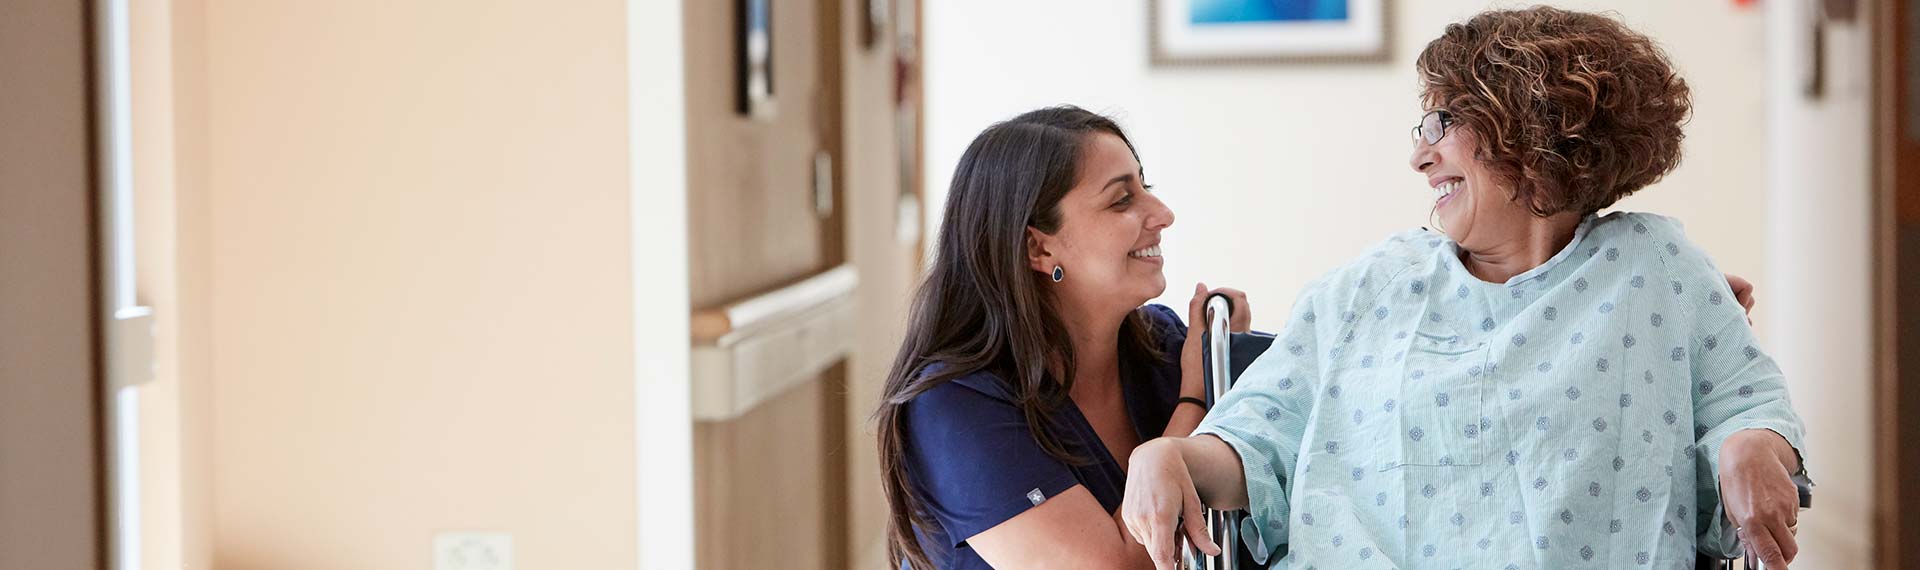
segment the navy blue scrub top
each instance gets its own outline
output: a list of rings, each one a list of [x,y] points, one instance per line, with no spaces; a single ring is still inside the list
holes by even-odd
[[[959,377],[926,391],[905,405],[904,463],[923,505],[941,528],[917,528],[929,559],[944,570],[990,569],[964,540],[1005,521],[1077,485],[1085,486],[1109,514],[1120,508],[1126,475],[1076,405],[1064,405],[1049,417],[1067,448],[1092,461],[1084,466],[1067,463],[1048,455],[1035,440],[1020,410],[1012,400],[1006,380],[984,370]],[[1179,355],[1187,331],[1173,310],[1160,304],[1142,307],[1165,358],[1149,370],[1122,370],[1121,383],[1126,407],[1142,443],[1162,435],[1180,396]]]

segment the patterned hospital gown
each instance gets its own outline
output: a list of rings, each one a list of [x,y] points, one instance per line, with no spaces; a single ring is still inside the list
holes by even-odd
[[[1718,502],[1718,449],[1730,433],[1749,428],[1772,429],[1801,451],[1803,426],[1790,404],[1779,368],[1758,345],[1723,276],[1671,219],[1650,214],[1617,213],[1582,220],[1571,243],[1544,264],[1498,285],[1476,279],[1463,268],[1455,243],[1430,230],[1401,234],[1311,285],[1299,298],[1282,334],[1194,433],[1215,434],[1242,457],[1250,503],[1242,535],[1261,560],[1287,547],[1276,568],[1434,568],[1438,569],[1691,568],[1698,549],[1725,557],[1739,548]]]

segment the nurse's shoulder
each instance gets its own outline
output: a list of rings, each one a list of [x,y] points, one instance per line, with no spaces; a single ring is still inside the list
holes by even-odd
[[[912,398],[906,407],[909,417],[925,415],[929,412],[958,405],[972,406],[994,402],[1013,405],[1015,400],[1011,387],[1000,375],[985,369],[981,369],[957,375],[946,381],[938,383]],[[947,374],[952,368],[948,363],[937,362],[928,365],[919,373],[920,377],[934,376]]]

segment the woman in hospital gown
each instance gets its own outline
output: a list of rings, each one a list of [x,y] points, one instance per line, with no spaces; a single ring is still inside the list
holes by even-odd
[[[1198,504],[1248,509],[1242,536],[1260,559],[1285,551],[1281,568],[1691,568],[1698,550],[1727,557],[1747,548],[1775,569],[1791,560],[1803,426],[1790,405],[1780,371],[1760,346],[1720,272],[1671,217],[1597,211],[1657,180],[1677,164],[1689,90],[1650,40],[1603,16],[1536,8],[1490,12],[1450,27],[1419,58],[1427,112],[1416,130],[1412,165],[1431,185],[1443,232],[1421,230],[1396,235],[1305,289],[1272,348],[1249,368],[1190,438],[1159,439],[1135,450],[1123,509],[1127,524],[1163,567],[1170,567],[1178,516],[1197,521]]]

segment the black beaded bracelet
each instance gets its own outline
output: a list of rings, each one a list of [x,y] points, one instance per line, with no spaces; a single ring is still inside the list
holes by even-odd
[[[1208,406],[1205,401],[1198,398],[1188,397],[1180,397],[1177,401],[1176,405],[1190,403],[1200,407],[1204,410],[1208,410]]]

